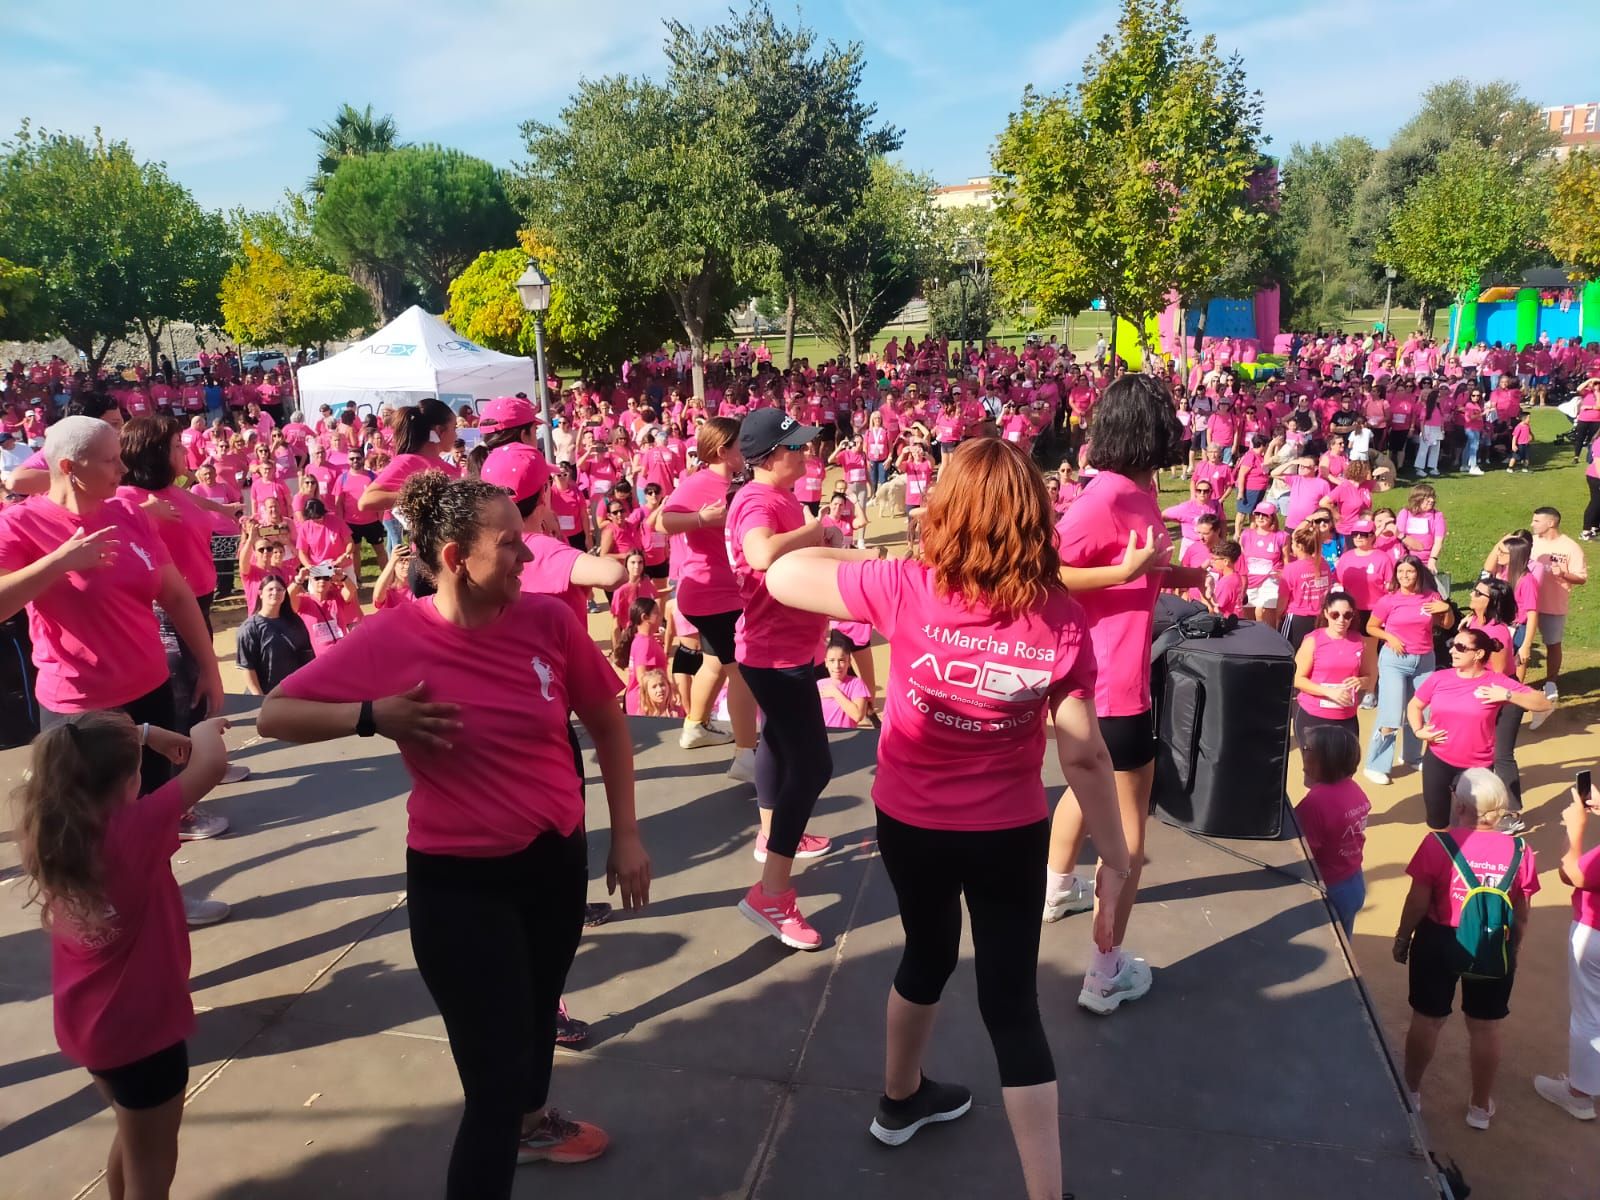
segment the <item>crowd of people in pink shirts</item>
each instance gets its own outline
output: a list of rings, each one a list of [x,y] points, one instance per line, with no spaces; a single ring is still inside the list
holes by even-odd
[[[962,347],[906,337],[852,370],[839,360],[781,371],[747,342],[709,356],[697,397],[686,352],[646,355],[606,382],[553,383],[549,431],[529,396],[301,414],[283,383],[212,364],[199,409],[162,380],[47,393],[38,454],[15,465],[0,522],[0,612],[28,612],[41,720],[21,827],[24,861],[52,931],[61,1049],[89,1069],[118,1116],[112,1192],[161,1195],[173,1174],[187,1073],[189,924],[221,919],[181,897],[167,861],[228,768],[210,614],[236,578],[246,604],[236,648],[264,736],[292,742],[379,736],[394,740],[411,781],[405,863],[413,953],[445,1023],[466,1100],[445,1183],[449,1197],[507,1196],[519,1162],[587,1162],[607,1149],[606,1133],[549,1105],[553,1046],[583,1041],[560,996],[581,932],[612,911],[587,899],[584,767],[574,716],[593,744],[610,816],[606,879],[626,909],[648,903],[652,864],[638,831],[629,716],[674,720],[682,750],[719,749],[758,801],[754,878],[737,909],[762,934],[803,952],[828,944],[804,913],[796,867],[834,848],[807,826],[833,771],[829,730],[881,726],[873,794],[878,849],[899,903],[906,942],[887,1005],[885,1085],[870,1131],[888,1146],[970,1110],[972,1092],[921,1073],[941,994],[957,963],[963,898],[971,915],[980,1005],[1030,1198],[1062,1195],[1056,1073],[1033,986],[1043,926],[1091,910],[1093,952],[1077,1003],[1102,1017],[1147,994],[1156,975],[1126,942],[1142,871],[1157,748],[1148,649],[1161,593],[1278,627],[1295,651],[1295,737],[1307,764],[1300,822],[1337,919],[1350,931],[1362,907],[1363,788],[1417,767],[1427,825],[1395,951],[1412,973],[1406,1079],[1414,1103],[1458,983],[1476,1052],[1467,1123],[1490,1127],[1496,1047],[1536,873],[1522,831],[1515,747],[1524,712],[1536,729],[1558,700],[1562,636],[1572,590],[1587,582],[1583,551],[1548,504],[1492,546],[1464,610],[1438,577],[1449,525],[1430,480],[1444,468],[1530,470],[1528,406],[1566,385],[1600,408],[1600,349],[1562,346],[1523,355],[1445,353],[1425,339],[1299,337],[1286,373],[1256,383],[1221,342],[1186,377],[1076,359],[1053,339]],[[1600,1087],[1600,950],[1576,931],[1600,927],[1600,852],[1582,853],[1582,815],[1570,815],[1575,920],[1573,1064],[1538,1092],[1584,1120]],[[1464,973],[1452,950],[1473,871],[1507,895],[1507,969],[1491,980]],[[867,532],[871,509],[906,521],[904,556]],[[1051,807],[1040,777],[1048,742],[1071,786]],[[880,694],[870,648],[888,643],[888,679]],[[1162,480],[1187,483],[1188,499],[1161,507]],[[1361,707],[1377,709],[1365,753],[1356,735]],[[1543,688],[1528,683],[1535,644],[1544,646]]]

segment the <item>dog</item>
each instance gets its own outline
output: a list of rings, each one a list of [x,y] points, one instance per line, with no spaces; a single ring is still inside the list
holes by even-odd
[[[874,493],[869,503],[880,517],[904,517],[906,512],[905,501],[905,476],[895,475],[886,480]]]

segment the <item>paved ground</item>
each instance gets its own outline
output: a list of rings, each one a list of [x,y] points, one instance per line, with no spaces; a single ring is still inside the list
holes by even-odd
[[[718,751],[687,755],[663,743],[660,724],[637,723],[641,814],[658,881],[651,910],[586,934],[571,976],[570,1009],[595,1023],[592,1047],[559,1056],[554,1101],[609,1128],[614,1152],[585,1168],[524,1168],[517,1195],[672,1197],[1019,1196],[1020,1181],[967,965],[953,979],[928,1066],[932,1075],[970,1082],[978,1100],[972,1116],[890,1152],[865,1133],[880,1085],[882,1001],[895,965],[899,933],[891,893],[874,851],[868,794],[873,734],[835,735],[836,774],[814,827],[839,839],[838,853],[807,868],[799,886],[829,948],[803,956],[756,937],[732,906],[753,877],[751,790],[725,780]],[[442,1028],[411,962],[403,897],[403,781],[396,759],[353,739],[312,748],[244,745],[254,778],[211,801],[235,823],[236,835],[184,848],[175,867],[182,882],[232,901],[234,920],[194,934],[194,993],[200,1011],[177,1197],[435,1196],[460,1099]],[[1061,1076],[1069,1186],[1083,1199],[1260,1195],[1426,1197],[1425,1171],[1376,1031],[1294,842],[1212,844],[1160,826],[1135,930],[1157,976],[1151,996],[1108,1021],[1078,1011],[1073,1001],[1089,947],[1085,916],[1047,929],[1039,989]],[[0,1022],[0,1198],[94,1196],[110,1125],[82,1075],[53,1052],[46,940],[20,901],[11,844],[0,846]],[[589,805],[598,869],[606,810],[598,794]],[[248,715],[229,741],[250,742]]]

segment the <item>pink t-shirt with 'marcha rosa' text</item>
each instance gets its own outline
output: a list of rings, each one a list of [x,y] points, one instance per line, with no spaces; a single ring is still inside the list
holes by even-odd
[[[436,750],[408,740],[397,747],[412,778],[407,845],[425,853],[495,858],[520,851],[545,831],[568,835],[583,819],[583,798],[568,738],[567,715],[614,702],[621,680],[566,606],[554,597],[524,593],[493,622],[468,630],[439,615],[432,597],[368,616],[347,636],[279,685],[290,698],[328,702],[383,699],[425,682],[424,700],[459,704],[462,728],[451,735],[452,750]]]
[[[730,564],[723,526],[713,526],[689,529],[682,536],[681,572],[679,578],[678,602],[686,614],[708,616],[742,609],[743,601]],[[662,507],[664,512],[697,513],[705,506],[725,501],[730,481],[710,469],[702,469],[684,477]]]
[[[1464,677],[1454,668],[1446,668],[1429,674],[1417,687],[1415,697],[1426,711],[1428,722],[1447,733],[1446,739],[1429,747],[1432,753],[1443,762],[1459,768],[1493,767],[1495,755],[1495,730],[1500,704],[1478,698],[1475,693],[1482,687],[1503,687],[1513,693],[1531,691],[1526,685],[1492,670],[1471,678]]]
[[[1458,924],[1468,887],[1438,836],[1430,833],[1422,841],[1407,867],[1407,873],[1412,879],[1431,885],[1432,892],[1427,916],[1437,923],[1455,928]],[[1506,834],[1491,830],[1453,828],[1448,831],[1482,886],[1498,886],[1509,868],[1514,855],[1516,839]],[[1535,853],[1532,847],[1524,844],[1518,871],[1508,890],[1513,900],[1518,896],[1530,897],[1540,889]]]
[[[804,526],[807,514],[794,494],[754,480],[741,488],[728,508],[726,527],[727,553],[740,589],[744,611],[736,630],[736,654],[739,665],[769,668],[805,666],[814,663],[827,623],[827,618],[787,607],[772,597],[765,587],[764,572],[753,570],[745,557],[744,540],[749,532],[763,528],[776,535],[790,532]]]
[[[1320,554],[1296,559],[1283,568],[1281,575],[1283,594],[1287,599],[1286,612],[1292,616],[1316,615],[1320,612],[1323,601],[1332,584],[1332,576]]]
[[[177,826],[186,806],[180,783],[175,780],[111,812],[103,843],[102,860],[108,921],[97,929],[82,931],[60,916],[51,928],[55,1032],[60,1049],[69,1059],[92,1070],[105,1071],[130,1064],[187,1038],[194,1029],[194,1011],[189,991],[190,945],[182,898],[169,861],[180,846]]]
[[[1108,588],[1082,591],[1074,594],[1086,618],[1096,667],[1095,708],[1100,718],[1137,715],[1151,708],[1149,651],[1153,632],[1154,610],[1162,575],[1151,571],[1131,581]],[[1120,563],[1126,553],[1130,533],[1136,533],[1141,543],[1152,528],[1164,560],[1170,558],[1171,545],[1155,495],[1119,473],[1104,471],[1097,473],[1056,524],[1062,564],[1075,567],[1111,566]]]
[[[924,828],[977,830],[1012,828],[1044,819],[1049,814],[1041,776],[1048,705],[1063,697],[1088,698],[1095,693],[1096,664],[1082,605],[1064,592],[1052,590],[1036,611],[1012,616],[998,615],[937,593],[931,569],[911,559],[844,562],[837,571],[840,594],[851,616],[879,627],[890,643],[889,677],[873,802],[896,820]]]
[[[81,527],[88,533],[113,525],[120,546],[109,566],[86,572],[67,572],[27,605],[33,660],[39,672],[34,693],[41,704],[54,712],[71,713],[119,707],[152,692],[170,678],[153,605],[159,595],[161,571],[171,561],[165,545],[146,515],[118,498],[108,501],[85,520],[41,494],[0,512],[0,570],[15,572],[56,549]]]
[[[1333,886],[1353,877],[1362,870],[1366,823],[1370,810],[1370,802],[1358,784],[1351,778],[1336,782],[1313,785],[1295,809],[1297,817],[1312,857],[1326,885]]]

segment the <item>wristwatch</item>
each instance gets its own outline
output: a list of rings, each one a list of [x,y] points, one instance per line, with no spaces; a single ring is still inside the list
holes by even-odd
[[[363,700],[361,704],[357,723],[355,729],[357,736],[365,738],[374,736],[377,732],[374,714],[374,708],[372,700]]]

